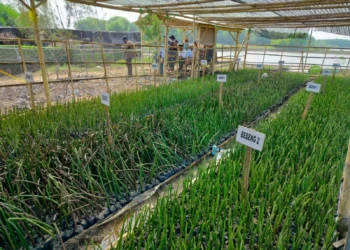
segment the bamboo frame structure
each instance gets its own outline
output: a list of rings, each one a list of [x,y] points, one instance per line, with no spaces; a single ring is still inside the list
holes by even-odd
[[[119,79],[128,78],[128,76],[114,75],[108,74],[108,71],[113,68],[112,65],[125,65],[125,62],[120,62],[106,61],[105,58],[107,51],[102,49],[108,47],[116,48],[121,45],[101,43],[90,43],[74,41],[46,40],[42,41],[60,44],[56,48],[60,47],[68,55],[58,62],[59,64],[68,65],[69,78],[63,78],[55,80],[49,80],[49,84],[64,83],[68,83],[72,84],[76,82],[99,80],[105,80],[107,84],[112,79]],[[80,48],[79,44],[83,44],[89,47],[89,45],[94,46],[101,54],[101,60],[99,60],[100,56],[98,54],[95,61],[88,61],[80,60],[80,55],[74,56],[79,59],[72,62],[70,58],[71,54],[66,48]],[[74,78],[73,75],[74,71],[83,69],[84,67],[80,69],[76,67],[72,68],[72,63],[82,66],[85,64],[103,64],[103,70],[106,70],[102,77],[89,73],[90,77],[80,77]],[[254,49],[257,48],[264,51],[264,56],[275,56],[277,61],[280,57],[281,53],[270,53],[266,48],[270,48],[275,51],[286,50],[283,48],[306,49],[306,47],[293,46],[252,45]],[[4,61],[0,62],[1,67],[8,65],[28,65],[39,64],[38,61],[28,60],[27,62],[23,56],[23,60],[16,62],[9,60],[8,62]],[[136,64],[139,70],[143,64],[149,74],[142,74],[138,75],[139,79],[142,77],[147,77],[152,80],[152,84],[154,85],[154,77],[153,72],[147,69],[150,69],[151,63],[135,63],[134,68]],[[311,58],[318,58],[320,66],[322,61],[322,67],[330,67],[329,59],[333,58],[333,54],[329,56],[322,54],[322,56]],[[0,38],[0,40],[9,43],[17,43],[17,46],[25,41],[32,42],[35,40],[31,39],[22,39]],[[13,84],[9,82],[4,85],[0,85],[0,88],[17,87],[28,87],[27,84],[22,81],[18,81],[20,83]],[[215,68],[220,67],[222,61],[216,62],[216,53],[214,52],[212,63],[212,75],[216,72]],[[309,46],[309,50],[316,49],[331,50],[329,49],[338,50],[338,54],[343,53],[340,48],[318,47]],[[246,66],[254,65],[261,62],[247,61],[247,55],[253,54],[257,53],[248,51],[244,55],[246,59]],[[238,54],[243,48],[247,48],[249,33],[247,33],[245,40],[240,46],[240,50],[236,53]],[[287,64],[293,64],[298,65],[297,63],[288,63],[288,58],[300,58],[300,55],[290,56],[292,55],[284,55],[283,57]],[[223,46],[220,50],[224,53],[235,48],[235,46]],[[148,45],[144,45],[143,48],[152,48],[158,50],[158,55],[160,50],[160,45],[152,46]],[[228,62],[228,56],[223,56],[222,59],[225,64],[224,70]],[[46,64],[57,64],[57,61],[51,60],[46,60]],[[31,84],[33,85],[44,85],[43,81],[38,81]],[[199,49],[194,56],[196,61],[193,63],[197,63]],[[298,67],[304,68],[303,59]],[[350,54],[344,58],[348,61],[350,58]],[[217,51],[217,46],[214,46],[213,50]],[[236,60],[236,58],[231,58],[232,60]],[[160,61],[158,65],[160,70]],[[124,50],[120,49],[120,53]],[[195,71],[199,71],[197,67]],[[71,94],[75,94],[73,90]],[[303,53],[301,58],[304,58]],[[16,82],[17,80],[11,80]]]
[[[26,66],[25,59],[22,48],[21,40],[19,39],[17,39],[17,42],[20,55],[21,59],[23,73],[25,73],[27,71]],[[31,82],[27,82],[27,87],[28,95],[30,99],[31,105],[32,110],[35,110],[34,94],[33,93],[32,84]]]
[[[44,89],[46,98],[46,103],[48,108],[50,109],[51,105],[51,98],[49,86],[48,79],[46,72],[45,60],[43,50],[42,43],[40,35],[39,27],[36,10],[36,6],[34,0],[30,0],[30,9],[33,20],[34,30],[38,51],[40,66],[41,71],[44,85]]]

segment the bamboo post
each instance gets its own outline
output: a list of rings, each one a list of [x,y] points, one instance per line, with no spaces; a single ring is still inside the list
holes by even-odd
[[[37,16],[35,2],[34,0],[30,0],[31,14],[31,15],[33,19],[34,29],[37,46],[38,52],[39,62],[42,75],[44,88],[47,106],[49,110],[51,107],[51,98],[48,80],[46,68],[45,59],[43,51],[43,49],[40,34]]]
[[[109,108],[106,104],[105,108],[106,116],[106,124],[107,132],[106,130],[107,134],[108,143],[112,148],[114,145],[111,134],[110,121],[109,112]]]
[[[326,92],[325,91],[327,79],[327,77],[328,76],[324,75],[324,79],[323,86],[321,90],[322,93]]]
[[[311,29],[310,39],[309,39],[307,51],[306,56],[305,63],[303,68],[303,72],[304,74],[305,70],[307,62],[309,51],[312,39],[313,31],[313,29]]]
[[[71,61],[69,47],[67,40],[66,42],[65,40],[64,45],[65,43],[65,48],[67,57],[68,67],[68,71],[70,80],[71,90],[72,88],[72,93],[73,103],[75,100],[74,86],[73,82],[71,66]]]
[[[108,79],[106,66],[105,61],[105,59],[103,46],[101,43],[100,47],[102,60],[103,64],[104,72],[104,77],[106,82],[107,92],[110,94],[109,82]]]
[[[137,64],[136,51],[136,47],[137,46],[133,45],[134,65],[135,76],[136,90],[137,92],[139,89],[138,79]]]
[[[313,94],[314,93],[310,92],[305,108],[303,113],[302,118],[303,119],[305,120],[307,116],[309,108],[310,108],[311,103],[313,95]]]
[[[332,79],[332,85],[334,82],[336,71],[336,67],[334,67]]]
[[[264,64],[265,57],[267,48],[267,46],[265,46],[263,57],[262,65],[263,64]]]
[[[246,197],[248,193],[249,174],[252,151],[252,148],[247,146],[246,145],[246,149],[244,163],[243,176],[243,180],[242,191],[243,197]]]
[[[143,31],[141,28],[140,30],[141,46],[141,51],[140,49],[141,53],[140,51],[141,55],[141,61],[142,65],[141,66],[143,74],[145,70],[144,67],[144,56],[143,51],[144,53],[143,46]],[[139,18],[138,20],[140,21],[142,17],[142,13],[140,13]]]
[[[29,98],[30,98],[31,108],[34,112],[35,109],[34,94],[33,95],[32,83],[30,82],[26,82],[27,86],[27,90]],[[21,39],[19,37],[17,40],[19,52],[21,58],[22,68],[23,72],[25,73],[27,71],[25,62],[25,58],[23,52],[21,43]]]
[[[217,27],[215,26],[214,42],[213,51],[214,49],[213,53],[212,62],[212,74],[213,76],[215,72],[215,68],[217,57],[217,49],[216,45],[217,39]]]
[[[221,63],[221,71],[223,71],[223,63],[224,53],[223,49],[224,47],[222,44],[222,49],[221,54],[222,52],[221,56],[222,54]]]
[[[350,141],[349,139],[348,148],[343,175],[343,184],[340,198],[339,215],[338,231],[340,234],[342,238],[346,236],[347,229],[350,224]]]
[[[234,71],[235,67],[235,63],[234,65],[235,62],[232,61],[232,46],[230,46],[230,55],[229,59],[230,63],[229,66],[230,64],[229,68],[233,68]]]
[[[237,61],[236,61],[238,57],[238,53],[239,37],[240,33],[238,30],[236,33],[235,49],[235,57],[234,55],[235,60],[234,58],[235,61],[234,62],[236,67]],[[237,66],[237,70],[238,72],[238,68]]]
[[[248,36],[247,40],[248,38],[246,45],[245,51],[244,62],[243,69],[245,69],[246,65],[246,61],[247,57],[248,49],[250,38],[250,31],[248,31]]]
[[[177,51],[176,59],[176,63],[174,67],[177,65],[178,65],[177,68],[176,73],[176,77],[177,81],[179,77],[179,56]]]
[[[258,72],[258,85],[260,83],[261,75],[261,69],[259,69]]]
[[[349,68],[350,62],[350,58],[349,57],[348,62],[346,69],[347,71]]]
[[[164,80],[165,85],[167,82],[167,74],[168,58],[168,44],[167,40],[169,35],[169,23],[168,19],[166,20],[165,21],[165,40],[164,57],[163,70]]]
[[[302,74],[304,74],[304,51],[302,51],[301,64]]]
[[[322,62],[321,69],[322,71],[323,69],[324,63],[329,49],[328,47],[325,52],[325,54]]]
[[[156,82],[157,70],[153,70],[154,84],[153,83],[154,87],[157,87]]]
[[[222,106],[223,104],[222,93],[223,95],[223,84],[221,81],[220,83],[219,98],[219,105]]]

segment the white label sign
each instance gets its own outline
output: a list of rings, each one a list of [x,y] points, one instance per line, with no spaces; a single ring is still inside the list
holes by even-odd
[[[237,58],[236,61],[238,64],[241,60],[241,58]]]
[[[258,69],[263,69],[264,67],[264,65],[262,64],[257,64],[256,67]]]
[[[101,103],[107,106],[110,106],[110,97],[108,93],[102,92],[101,95]]]
[[[156,63],[152,63],[152,69],[154,70],[158,70],[158,64]]]
[[[26,71],[25,74],[25,81],[31,83],[33,83],[34,82],[33,73],[28,71]]]
[[[201,60],[201,65],[207,65],[207,60]]]
[[[280,65],[285,64],[285,61],[279,61],[279,63]]]
[[[256,150],[262,151],[264,144],[265,138],[265,134],[260,133],[245,127],[241,126],[239,126],[236,138],[236,141],[242,144],[252,148]]]
[[[217,75],[217,82],[220,82],[225,83],[227,80],[227,75]]]
[[[307,84],[307,86],[306,90],[310,92],[319,93],[321,89],[321,85],[320,84],[316,84],[316,83],[311,82]]]
[[[340,68],[340,63],[333,63],[333,67],[336,68]]]
[[[323,69],[322,75],[328,76],[332,75],[332,70],[326,69],[324,71]]]

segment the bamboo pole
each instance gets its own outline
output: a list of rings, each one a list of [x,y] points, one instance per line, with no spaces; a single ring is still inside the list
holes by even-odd
[[[246,45],[245,51],[244,62],[243,68],[245,69],[246,65],[246,61],[247,57],[248,49],[250,38],[250,31],[248,31],[248,36],[247,40],[248,38]]]
[[[307,116],[309,108],[310,108],[311,103],[313,95],[313,94],[314,93],[310,92],[305,108],[303,113],[302,118],[303,119],[305,120]]]
[[[160,55],[160,45],[158,45],[158,55],[157,53],[158,57],[158,78],[159,82],[158,86],[160,86],[161,82],[160,67],[161,69],[161,61],[162,59]],[[164,69],[164,62],[163,64],[163,71]]]
[[[168,44],[167,40],[169,35],[169,19],[165,20],[165,40],[164,57],[163,70],[164,82],[166,85],[167,81],[167,74],[168,58]]]
[[[31,107],[31,108],[34,112],[35,109],[34,94],[33,95],[32,83],[30,82],[26,82],[28,95],[30,99]],[[23,52],[21,43],[21,39],[19,38],[17,39],[19,52],[21,59],[23,73],[25,73],[27,71],[25,62],[25,58]]]
[[[248,193],[249,179],[250,161],[251,163],[252,148],[247,146],[246,147],[245,157],[244,161],[243,178],[242,191],[243,197],[246,197]]]
[[[223,84],[221,81],[220,83],[219,98],[219,105],[222,106],[223,104],[222,93],[223,95]]]
[[[347,71],[349,68],[350,62],[350,58],[349,57],[348,62],[346,69]]]
[[[224,53],[223,46],[222,44],[222,49],[221,54],[222,52],[221,56],[222,54],[221,61],[221,71],[223,71],[223,63]]]
[[[68,66],[68,70],[70,81],[70,82],[72,93],[73,103],[75,100],[75,98],[74,87],[72,74],[71,65],[71,60],[70,56],[69,45],[67,41],[65,41],[64,44],[65,44],[65,48],[67,57]]]
[[[239,38],[240,33],[238,30],[236,33],[235,49],[235,55],[234,59],[235,57],[234,61],[235,59],[234,63],[235,65],[234,70],[235,70],[237,62],[236,61],[238,57],[237,51],[238,53]],[[237,69],[238,71],[238,66]]]
[[[191,66],[192,64],[191,69],[191,78],[195,78],[194,77],[195,71],[194,73],[195,67],[195,61],[196,53],[193,53],[193,49],[192,52],[192,62]],[[192,28],[193,28],[192,32],[193,42],[193,48],[194,50],[195,34],[195,17],[193,20]]]
[[[267,46],[265,46],[263,57],[262,65],[263,64],[264,64],[265,57],[267,48]]]
[[[136,61],[137,58],[136,57],[136,47],[137,46],[133,45],[133,49],[134,61],[134,67],[135,75],[136,91],[140,90],[139,89],[138,78],[137,66]]]
[[[342,190],[340,198],[339,215],[340,217],[338,225],[338,231],[343,239],[346,235],[347,229],[350,224],[350,141],[349,139],[348,147],[343,174],[343,183]]]
[[[313,31],[313,29],[311,29],[310,39],[309,39],[307,51],[306,56],[305,63],[303,68],[303,72],[304,74],[305,70],[307,62],[309,52],[312,39]]]
[[[213,50],[212,65],[212,75],[216,74],[215,73],[215,68],[217,57],[217,45],[216,47],[217,39],[217,28],[215,25],[215,29],[214,40],[213,48],[214,52]]]
[[[144,54],[143,47],[143,31],[141,28],[140,30],[141,46],[141,63],[144,63],[144,56],[143,52]],[[145,70],[144,68],[144,64],[142,64],[142,70],[143,74]],[[138,20],[140,21],[142,17],[142,13],[140,13],[139,18]]]
[[[107,91],[110,95],[110,91],[108,78],[106,66],[105,62],[105,58],[104,54],[103,45],[100,46],[101,51],[101,55],[103,64],[104,72],[104,78],[106,82]]]
[[[49,110],[51,107],[51,98],[48,80],[45,62],[45,58],[44,56],[42,44],[40,34],[37,16],[35,3],[34,0],[30,0],[31,13],[32,19],[33,17],[34,31],[37,45],[39,61],[44,87],[45,94],[47,106]]]
[[[323,69],[324,64],[328,51],[329,51],[328,47],[325,52],[325,54],[322,62],[321,69],[322,71]]]

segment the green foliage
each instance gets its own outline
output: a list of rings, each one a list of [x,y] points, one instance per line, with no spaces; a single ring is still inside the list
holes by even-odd
[[[219,86],[214,76],[207,77],[204,82],[199,78],[131,93],[111,94],[110,118],[112,125],[112,136],[115,143],[115,149],[108,146],[105,135],[105,114],[99,98],[72,104],[56,105],[48,112],[38,109],[34,115],[29,109],[21,115],[14,113],[2,116],[0,120],[0,169],[1,173],[0,190],[0,206],[10,207],[16,214],[0,209],[0,236],[0,245],[13,249],[25,248],[29,243],[24,244],[20,241],[30,235],[53,233],[52,224],[47,218],[57,217],[57,223],[86,215],[102,206],[111,206],[109,196],[114,195],[119,198],[132,195],[134,190],[143,188],[161,174],[170,173],[213,143],[217,142],[239,124],[247,122],[280,99],[284,94],[305,80],[306,75],[286,73],[284,78],[277,77],[257,83],[257,70],[244,70],[228,73],[229,81],[225,84],[223,93],[224,109],[218,103]],[[19,222],[27,218],[24,225]]]
[[[106,29],[106,22],[105,20],[92,17],[87,17],[87,18],[79,20],[74,23],[74,27],[77,29],[95,31],[105,31]]]
[[[143,32],[145,36],[145,40],[149,41],[149,42],[157,44],[157,45],[162,43],[162,37],[161,28],[162,22],[157,16],[152,14],[148,14],[139,21],[137,25]]]
[[[154,209],[147,209],[124,227],[125,236],[114,249],[136,249],[138,245],[147,250],[152,249],[332,249],[332,244],[336,239],[336,221],[334,216],[337,212],[337,201],[349,136],[350,119],[348,112],[350,101],[349,94],[343,89],[349,89],[349,78],[339,78],[332,85],[330,78],[324,93],[314,97],[307,120],[300,119],[309,94],[304,90],[293,96],[286,106],[270,119],[262,120],[254,129],[267,135],[262,153],[254,150],[249,171],[249,194],[242,198],[242,178],[245,147],[237,143],[233,143],[231,154],[217,165],[212,164],[206,169],[200,169],[195,179],[190,177],[184,180],[182,194],[170,190],[168,195],[158,201]],[[323,83],[323,76],[315,80]],[[246,100],[251,100],[248,94]],[[262,101],[256,97],[255,101]],[[228,112],[235,112],[233,108]]]
[[[321,74],[322,72],[322,68],[319,66],[317,65],[313,65],[310,67],[309,74]]]
[[[0,25],[7,26],[16,26],[16,19],[18,18],[19,14],[14,8],[9,5],[7,5],[0,3]]]

